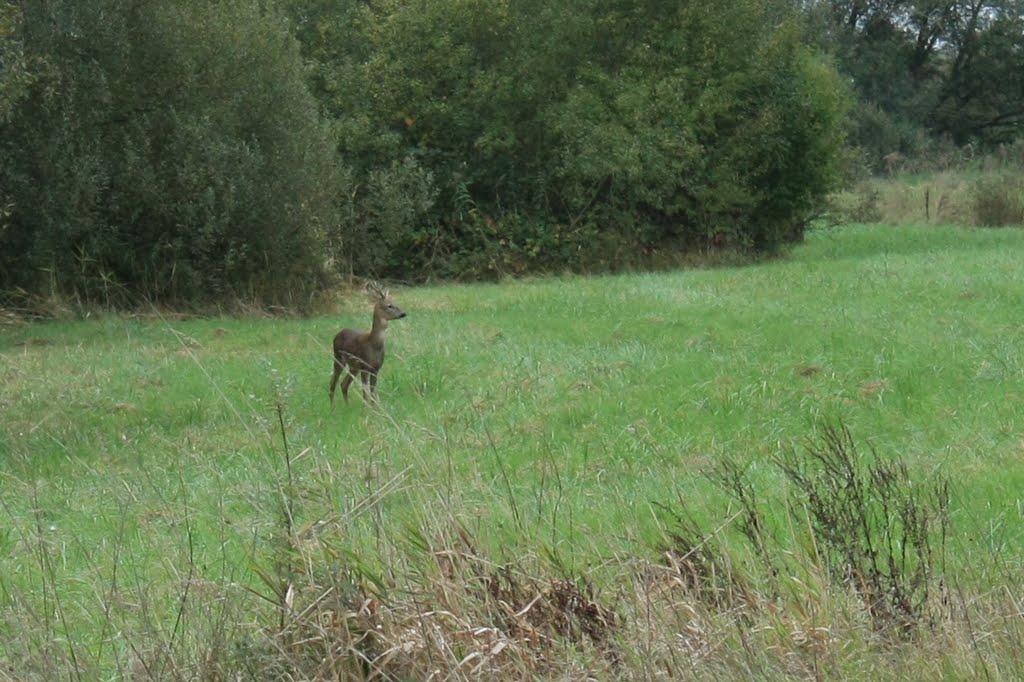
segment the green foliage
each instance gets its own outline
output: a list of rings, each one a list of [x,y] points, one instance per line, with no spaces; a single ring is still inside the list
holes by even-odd
[[[339,147],[354,189],[342,234],[371,236],[348,240],[348,262],[377,275],[482,277],[533,270],[614,268],[640,260],[652,250],[706,248],[712,243],[767,249],[798,239],[825,192],[835,184],[846,92],[830,66],[802,46],[795,20],[771,0],[737,0],[712,6],[657,2],[636,6],[581,0],[554,6],[540,2],[497,3],[468,0],[420,5],[393,0],[376,3],[291,3],[307,58],[315,64],[311,81],[327,112],[338,121]],[[381,213],[378,184],[399,169],[418,169],[399,210],[387,210],[386,227],[367,227]]]
[[[910,157],[926,152],[934,144],[974,145],[989,148],[1021,138],[1024,112],[1024,8],[1018,0],[989,0],[969,3],[952,0],[917,0],[877,1],[818,0],[803,4],[811,34],[824,49],[835,55],[841,70],[852,82],[858,98],[852,121],[851,142],[863,149],[875,171],[884,170],[883,157],[896,151]]]
[[[126,0],[44,0],[5,8],[0,16],[0,49],[7,69],[0,83],[1,290],[25,289],[119,304],[147,298],[172,302],[241,298],[302,305],[338,272],[416,280],[432,277],[483,278],[537,271],[614,269],[699,249],[772,250],[802,238],[805,227],[839,179],[847,89],[828,59],[808,46],[800,15],[787,0],[733,0],[716,4],[603,0],[496,2],[457,0],[430,3],[303,0],[136,2]]]
[[[1020,139],[1024,130],[1024,5],[1011,1],[978,3],[962,21],[958,50],[947,80],[943,83],[934,112],[934,125],[940,132],[948,135],[959,144],[979,142],[988,147]]]
[[[18,103],[27,96],[35,74],[25,55],[21,30],[22,15],[13,3],[0,4],[0,85],[0,129],[9,122]],[[4,183],[0,181],[0,249],[2,249],[8,237],[8,221],[12,207],[10,203],[9,192]],[[6,163],[7,158],[4,147],[0,146],[0,168]],[[0,265],[5,265],[7,260],[0,256]]]
[[[276,13],[256,2],[127,3],[120,0],[49,1],[27,4],[21,30],[31,59],[47,66],[0,132],[5,163],[0,171],[11,205],[10,225],[0,245],[4,261],[2,288],[52,289],[114,303],[131,302],[138,293],[163,302],[240,297],[271,303],[303,304],[323,283],[326,235],[336,220],[336,183],[329,135],[304,84],[305,73],[296,43]]]
[[[417,233],[435,203],[436,189],[432,174],[421,166],[414,156],[392,160],[390,166],[373,168],[359,182],[353,181],[353,171],[346,168],[346,181],[351,193],[343,199],[342,215],[343,230],[334,236],[340,241],[334,250],[349,261],[344,264],[350,273],[372,273],[385,271],[395,259],[409,260],[415,258],[414,251]]]
[[[24,44],[21,33],[22,15],[13,3],[6,2],[0,6],[0,62],[3,66],[0,76],[0,126],[8,122],[16,105],[27,95],[35,75],[34,70],[25,55]]]

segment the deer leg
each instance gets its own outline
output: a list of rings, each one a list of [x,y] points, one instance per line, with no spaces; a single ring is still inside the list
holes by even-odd
[[[353,378],[351,372],[348,372],[342,381],[341,388],[344,399],[347,404],[348,402],[348,391],[349,387],[352,382]]]
[[[340,375],[343,370],[342,364],[336,359],[333,366],[333,375],[330,382],[329,392],[331,405],[334,406],[334,398],[336,386]]]
[[[373,400],[376,401],[377,399],[377,386],[378,374],[375,372],[371,372],[368,376],[369,389]]]
[[[359,373],[359,381],[362,386],[362,399],[365,402],[372,402],[374,398],[373,391],[369,389],[373,385],[374,373],[365,370]]]

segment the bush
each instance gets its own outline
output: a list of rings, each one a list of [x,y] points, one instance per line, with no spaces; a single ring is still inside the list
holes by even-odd
[[[803,452],[784,452],[774,462],[791,485],[792,496],[785,506],[789,528],[800,534],[805,527],[811,536],[796,538],[805,546],[814,547],[835,585],[844,585],[859,596],[877,631],[904,638],[931,621],[932,597],[940,590],[940,570],[949,529],[949,482],[941,477],[924,484],[914,482],[906,465],[897,459],[885,459],[872,452],[868,457],[859,451],[849,431],[841,425],[824,425],[819,438],[809,443]],[[734,498],[739,510],[739,528],[772,575],[791,575],[792,552],[786,549],[788,542],[780,539],[783,531],[767,526],[768,508],[735,463],[726,461],[714,472],[713,479]]]
[[[881,194],[877,186],[870,182],[861,182],[851,190],[833,195],[830,199],[829,216],[832,221],[839,224],[858,223],[873,223],[880,222],[883,216],[879,204]]]
[[[810,444],[804,456],[792,454],[779,458],[778,465],[792,484],[810,521],[810,526],[833,577],[846,583],[860,595],[877,628],[907,633],[928,620],[929,596],[938,586],[937,561],[942,557],[948,529],[949,485],[943,478],[928,486],[914,484],[903,462],[875,457],[869,460],[859,453],[848,429],[831,426],[824,428],[820,442]]]
[[[540,270],[614,269],[684,251],[720,246],[768,251],[798,239],[838,178],[846,89],[832,66],[802,44],[798,16],[774,0],[733,0],[715,5],[658,1],[636,5],[575,0],[558,5],[532,0],[520,2],[342,3],[319,0],[129,3],[119,0],[42,0],[0,13],[0,55],[10,68],[0,80],[0,290],[25,289],[120,305],[147,299],[174,303],[241,298],[272,304],[305,304],[336,270],[412,281],[433,276],[490,277]]]
[[[389,271],[395,257],[401,254],[406,262],[412,258],[418,231],[424,223],[429,221],[429,213],[435,202],[437,192],[432,174],[412,157],[392,161],[391,166],[372,169],[360,184],[350,179],[356,174],[352,169],[346,169],[347,184],[355,189],[343,200],[340,228],[334,235],[340,242],[337,250],[343,260],[341,265],[351,273],[392,274],[401,278],[402,272]]]
[[[264,303],[305,304],[324,282],[326,233],[337,221],[335,161],[328,130],[321,124],[315,100],[306,91],[303,66],[297,44],[274,12],[243,1],[128,5],[117,0],[50,0],[25,6],[22,30],[33,37],[28,58],[42,72],[0,131],[0,179],[10,204],[7,230],[0,237],[4,266],[0,289],[45,290],[113,304],[136,303],[139,295],[161,302],[220,301],[240,297]]]
[[[1020,174],[1003,173],[992,175],[985,175],[976,180],[972,189],[975,224],[982,226],[997,226],[1024,225],[1024,191],[1022,187]]]
[[[356,221],[343,230],[372,231],[358,222],[381,213],[373,188],[381,174],[417,167],[430,182],[392,183],[396,211],[385,211],[389,233],[373,242],[374,258],[349,260],[373,274],[410,279],[437,276],[485,277],[528,270],[622,267],[656,251],[706,248],[712,244],[768,250],[796,240],[838,179],[846,89],[832,67],[802,45],[797,21],[768,0],[734,0],[716,5],[655,2],[636,7],[579,0],[555,6],[534,1],[506,5],[472,0],[422,5],[388,0],[357,6],[304,5],[293,14],[308,57],[317,65],[311,81],[325,108],[338,122],[340,151],[360,192],[351,206]]]

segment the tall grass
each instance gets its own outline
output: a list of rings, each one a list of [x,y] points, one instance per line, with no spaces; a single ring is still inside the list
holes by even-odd
[[[897,226],[909,224],[934,225],[970,225],[982,227],[1024,226],[1024,169],[1019,164],[943,171],[911,175],[901,175],[885,178],[870,178],[858,183],[851,190],[838,194],[834,199],[835,214],[840,221],[875,222]]]
[[[650,677],[862,677],[900,679],[1021,676],[1020,542],[1022,329],[1021,232],[940,228],[855,227],[817,233],[785,260],[743,268],[420,288],[394,292],[411,317],[392,324],[380,387],[382,406],[328,407],[329,340],[338,327],[369,323],[369,307],[351,300],[334,315],[306,320],[122,317],[5,327],[0,345],[0,519],[0,662],[11,679],[234,679]],[[879,498],[924,504],[914,491],[934,480],[950,481],[944,550],[935,556],[904,637],[879,624],[862,580],[843,573],[822,539],[798,480],[777,464],[822,441],[822,426],[841,422],[850,433],[849,462],[887,463],[909,497]],[[743,533],[751,509],[775,530],[761,547]],[[887,512],[867,524],[897,551],[907,543],[886,534]],[[741,488],[716,484],[722,462],[731,462]]]

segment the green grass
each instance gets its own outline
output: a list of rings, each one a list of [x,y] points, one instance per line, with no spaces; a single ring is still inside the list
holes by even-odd
[[[0,661],[27,680],[78,667],[111,678],[131,678],[133,662],[154,660],[157,641],[167,661],[208,637],[215,622],[241,629],[267,618],[263,577],[280,558],[284,510],[292,509],[294,535],[305,537],[328,525],[344,537],[344,554],[378,575],[400,575],[398,546],[462,525],[497,563],[544,555],[570,573],[618,581],[623,557],[655,559],[666,525],[658,506],[681,504],[713,528],[726,518],[723,495],[704,475],[723,458],[743,462],[757,485],[782,489],[772,456],[808,442],[823,421],[842,420],[860,443],[885,457],[901,457],[921,479],[941,474],[954,481],[952,567],[976,566],[977,552],[998,557],[1005,572],[971,571],[971,587],[984,595],[1024,561],[1020,491],[1024,489],[1024,287],[1020,266],[1024,231],[874,227],[817,232],[785,259],[742,268],[518,281],[492,285],[409,288],[392,292],[410,317],[392,324],[380,387],[382,408],[328,403],[329,343],[337,328],[368,324],[368,306],[353,298],[337,314],[308,319],[165,319],[156,315],[42,323],[4,329],[0,341],[0,635]],[[168,664],[145,671],[152,679],[177,679]]]

